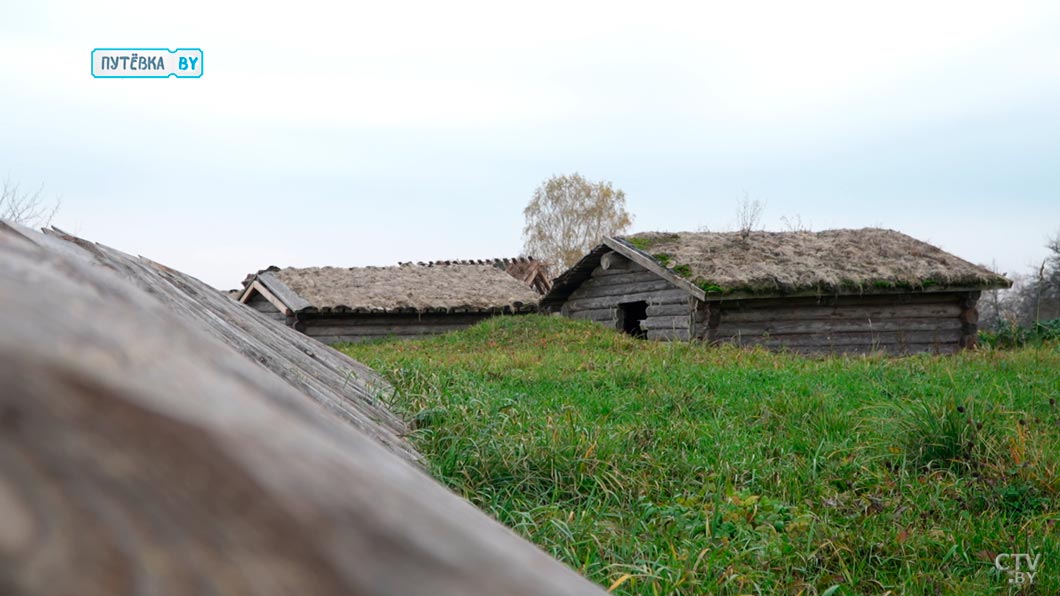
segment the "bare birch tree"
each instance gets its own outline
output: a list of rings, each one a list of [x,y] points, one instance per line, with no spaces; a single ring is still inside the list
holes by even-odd
[[[620,234],[626,231],[632,223],[632,217],[626,210],[625,192],[613,188],[611,181],[590,182],[578,173],[565,176],[553,176],[536,189],[530,202],[525,209],[524,246],[525,252],[552,265],[554,271],[558,273],[570,267],[606,236]]]
[[[8,180],[4,180],[0,185],[0,219],[27,226],[48,226],[59,209],[60,202],[57,198],[52,204],[43,197],[43,184],[35,190],[23,190],[18,183],[13,184]]]

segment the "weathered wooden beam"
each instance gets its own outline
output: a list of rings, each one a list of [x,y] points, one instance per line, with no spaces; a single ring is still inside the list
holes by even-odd
[[[276,596],[283,594],[521,595],[605,593],[476,509],[355,428],[326,413],[289,384],[219,341],[177,308],[183,301],[158,269],[156,294],[138,288],[150,278],[130,260],[111,259],[105,268],[95,264],[95,246],[74,257],[29,244],[0,229],[0,409],[0,575],[3,593],[24,596],[63,594],[90,596],[213,594]],[[210,289],[211,293],[257,323],[293,334]],[[329,350],[307,339],[303,345]]]
[[[264,299],[285,316],[294,314],[294,311],[263,284],[261,283],[260,279],[255,279],[249,286],[247,291],[243,295],[241,301],[245,304],[249,304],[256,296],[260,296]]]
[[[647,309],[647,313],[648,317],[683,315],[687,316],[691,314],[693,310],[692,304],[687,303],[673,303],[667,304],[649,305]]]
[[[740,310],[755,310],[763,308],[799,308],[809,306],[837,306],[841,307],[860,306],[896,306],[912,304],[959,304],[960,294],[943,292],[939,293],[901,293],[885,295],[825,295],[757,298],[751,299],[729,299],[721,301],[711,301],[725,311]]]
[[[772,321],[817,320],[854,320],[873,321],[897,318],[957,318],[961,313],[961,307],[955,303],[938,303],[932,304],[823,306],[778,307],[740,310],[723,310],[722,321],[726,323]]]
[[[605,320],[608,321],[617,319],[617,309],[612,307],[610,308],[606,308],[586,310],[581,310],[571,311],[569,315],[573,319]]]
[[[625,270],[629,268],[631,264],[631,260],[618,253],[613,251],[602,254],[600,258],[600,268],[606,271],[617,270]]]
[[[185,322],[227,344],[264,369],[288,383],[305,397],[411,461],[419,461],[419,456],[400,436],[408,431],[404,422],[383,407],[381,398],[389,395],[393,389],[371,369],[309,338],[219,294],[216,290],[193,278],[156,263],[55,231],[45,235],[22,229],[18,232],[35,245],[48,248],[50,255],[56,243],[81,248],[76,265],[82,267],[102,266],[120,273],[124,281],[153,296],[151,307],[182,317]]]
[[[395,325],[328,325],[324,326],[312,325],[306,325],[304,333],[311,337],[326,336],[341,336],[345,335],[356,336],[417,336],[437,334],[466,329],[472,324],[453,324],[449,325],[431,324],[424,325],[414,324],[397,324]]]
[[[690,315],[678,316],[659,316],[655,317],[651,316],[641,322],[641,328],[645,330],[660,329],[688,329],[690,325]]]
[[[761,335],[740,335],[718,336],[716,341],[739,343],[747,345],[760,345],[774,348],[788,346],[819,346],[823,347],[836,346],[889,344],[887,345],[948,343],[957,344],[961,337],[961,331],[952,329],[940,331],[904,331],[854,332],[823,334],[783,334]]]
[[[582,299],[603,296],[611,296],[640,293],[673,290],[674,286],[666,280],[656,278],[652,280],[630,283],[623,283],[599,286],[586,284],[579,288],[571,294],[570,300],[577,301]]]
[[[670,304],[687,303],[689,296],[683,289],[666,290],[589,298],[570,300],[564,305],[569,311],[604,308],[624,303],[644,301],[650,304]]]
[[[810,320],[728,323],[723,316],[717,330],[718,336],[738,335],[786,334],[801,333],[830,333],[872,331],[937,331],[961,329],[961,322],[956,318],[947,319],[917,318],[884,319],[870,323],[858,320]]]
[[[623,272],[604,276],[592,277],[584,282],[581,287],[600,287],[621,284],[653,281],[662,279],[658,275],[652,272],[644,270],[629,272]]]
[[[264,271],[256,275],[257,280],[274,296],[289,308],[292,312],[300,312],[313,306],[311,304],[289,288],[286,284],[270,272]]]
[[[962,326],[962,335],[959,343],[962,349],[974,349],[978,344],[978,326],[979,314],[977,308],[977,303],[981,293],[977,292],[969,292],[961,297],[960,304],[961,311],[959,316]]]

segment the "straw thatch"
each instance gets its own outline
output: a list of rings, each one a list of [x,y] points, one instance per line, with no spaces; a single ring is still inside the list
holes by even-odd
[[[318,311],[342,310],[380,312],[399,311],[465,311],[472,312],[533,310],[540,296],[529,287],[491,264],[435,264],[428,265],[406,264],[394,267],[337,268],[331,267],[273,269],[272,275]]]
[[[870,293],[875,290],[940,288],[945,287],[984,289],[1010,286],[1009,280],[984,268],[972,264],[929,244],[892,230],[865,228],[855,230],[845,229],[816,232],[753,232],[745,237],[740,233],[643,233],[618,239],[623,243],[650,256],[681,277],[686,278],[710,294],[745,292],[757,294],[785,294],[809,291],[837,293]]]
[[[551,288],[551,279],[548,266],[542,261],[538,260],[531,256],[521,256],[510,258],[474,259],[450,260],[441,260],[426,262],[416,262],[398,263],[402,265],[437,266],[442,265],[469,265],[473,264],[490,265],[503,270],[513,277],[528,285],[540,294],[546,294]]]

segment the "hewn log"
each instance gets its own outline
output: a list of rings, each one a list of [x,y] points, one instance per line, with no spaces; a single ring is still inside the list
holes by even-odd
[[[604,270],[608,271],[615,270],[625,270],[629,268],[632,263],[629,259],[615,252],[611,251],[600,256],[600,267]]]
[[[305,334],[315,338],[319,336],[342,336],[346,335],[353,336],[420,336],[445,333],[469,328],[471,323],[446,325],[434,324],[421,325],[413,324],[381,325],[330,325],[326,326],[306,325]]]
[[[718,336],[716,341],[739,343],[750,345],[761,345],[767,347],[800,346],[834,346],[913,343],[919,344],[942,343],[958,344],[962,334],[958,328],[944,331],[914,331],[862,332],[806,334],[740,335]]]
[[[962,336],[960,342],[961,347],[967,349],[972,349],[976,347],[978,343],[978,324],[979,314],[977,308],[977,302],[982,292],[969,292],[962,296],[960,302],[961,311],[960,320],[962,323]]]
[[[958,304],[962,295],[954,292],[920,293],[908,293],[881,295],[836,295],[779,297],[744,299],[725,299],[717,303],[727,312],[735,310],[767,308],[790,308],[810,306],[888,306],[918,304]]]
[[[270,292],[293,312],[299,312],[311,307],[311,304],[293,291],[284,283],[270,272],[267,271],[257,274],[257,280]]]
[[[811,320],[729,323],[723,314],[717,330],[717,336],[777,334],[810,333],[814,334],[868,331],[937,331],[959,329],[963,326],[957,318],[940,319],[924,318],[907,318],[885,319],[869,322],[858,320]]]
[[[433,314],[369,314],[348,313],[340,314],[304,315],[300,318],[308,327],[317,326],[389,326],[409,324],[428,325],[438,324],[447,325],[471,325],[491,317],[491,315],[476,313]],[[501,316],[514,316],[512,315],[497,315]]]
[[[634,283],[652,281],[661,279],[657,274],[647,271],[642,270],[634,272],[622,272],[610,275],[599,277],[593,277],[585,281],[580,287],[601,287],[629,283]]]
[[[726,323],[770,321],[814,320],[853,320],[874,321],[897,318],[957,318],[961,313],[961,307],[955,303],[939,303],[935,304],[821,306],[807,306],[783,308],[779,307],[737,310],[723,310],[722,321]]]
[[[622,303],[644,301],[650,304],[664,304],[687,303],[689,295],[681,289],[667,290],[588,298],[568,301],[564,307],[570,311],[604,308]]]
[[[662,316],[656,317],[650,316],[641,323],[641,328],[645,330],[658,329],[683,329],[687,330],[689,328],[690,318],[687,314],[682,316]]]
[[[667,281],[656,277],[654,280],[631,283],[624,283],[600,286],[585,284],[570,295],[570,300],[575,301],[587,298],[606,296],[610,296],[670,290],[675,287]]]
[[[690,315],[694,309],[688,302],[677,304],[674,303],[655,305],[649,305],[647,309],[647,316],[652,317],[659,316]]]
[[[568,316],[573,319],[584,320],[584,319],[593,320],[608,321],[617,319],[617,312],[616,308],[613,307],[607,308],[587,310],[582,310],[572,311]]]
[[[195,280],[85,243],[73,254],[48,248],[57,238],[32,244],[0,228],[0,419],[0,590],[5,594],[98,596],[208,594],[258,595],[421,594],[605,594],[351,426],[325,412],[289,383],[220,342],[220,329],[236,330],[235,322],[221,317],[213,297],[239,310],[224,314],[289,346],[332,352],[309,339],[287,342],[297,332],[274,324],[211,289],[200,295]],[[201,319],[181,309],[200,303]],[[199,326],[214,317],[218,327]]]

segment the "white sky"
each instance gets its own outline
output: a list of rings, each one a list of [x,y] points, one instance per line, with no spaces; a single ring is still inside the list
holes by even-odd
[[[1060,3],[937,2],[663,3],[572,2],[230,3],[218,2],[148,3],[8,2],[0,7],[0,175],[63,197],[56,225],[106,244],[167,263],[221,288],[235,287],[247,272],[271,265],[368,265],[410,260],[507,256],[520,252],[523,208],[535,186],[552,174],[574,172],[608,180],[626,191],[637,230],[728,229],[743,193],[766,202],[765,226],[782,230],[781,216],[798,217],[815,228],[885,226],[928,240],[967,259],[1020,273],[1044,255],[1043,243],[1060,225]],[[204,77],[197,80],[95,80],[89,75],[89,54],[94,47],[198,47],[204,50]]]

